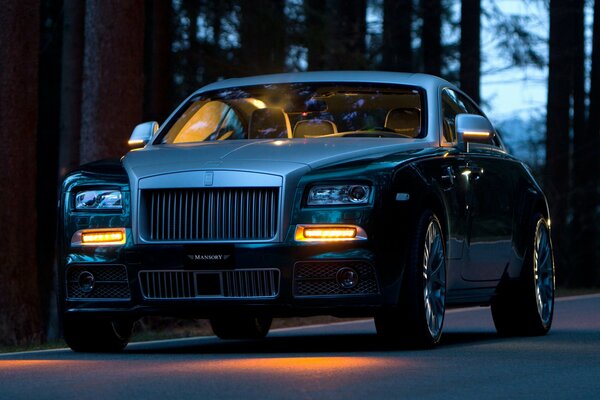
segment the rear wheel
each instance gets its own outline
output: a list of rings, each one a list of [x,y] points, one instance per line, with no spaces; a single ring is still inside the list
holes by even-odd
[[[80,352],[121,352],[127,345],[131,336],[134,322],[129,320],[99,320],[88,318],[80,318],[68,316],[63,319],[63,335],[66,343],[73,351]]]
[[[214,318],[210,319],[211,326],[215,335],[222,339],[259,339],[263,338],[268,334],[272,321],[272,317],[238,317],[236,318]]]
[[[445,243],[439,219],[429,210],[422,213],[418,221],[409,252],[398,308],[383,313],[375,317],[375,322],[378,334],[388,339],[395,340],[400,339],[410,346],[424,348],[432,347],[440,341],[445,313],[446,297],[446,262]]]
[[[519,281],[507,285],[504,289],[501,287],[491,306],[494,323],[498,332],[503,335],[544,335],[550,330],[553,318],[555,281],[554,263],[550,233],[546,220],[541,214],[535,214],[530,230],[528,246]]]

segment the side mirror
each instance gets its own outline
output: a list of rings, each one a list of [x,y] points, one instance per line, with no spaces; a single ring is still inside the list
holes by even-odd
[[[128,142],[131,149],[144,147],[152,138],[153,136],[159,128],[158,123],[154,121],[142,123],[136,126],[133,131]]]
[[[458,148],[462,151],[468,151],[468,143],[473,142],[488,143],[496,135],[490,122],[483,116],[471,114],[458,114],[455,119],[455,126],[458,144]]]

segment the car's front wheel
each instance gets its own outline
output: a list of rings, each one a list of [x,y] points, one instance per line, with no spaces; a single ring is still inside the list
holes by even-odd
[[[418,220],[410,246],[398,308],[381,313],[375,317],[376,328],[379,335],[392,340],[401,339],[405,344],[415,347],[425,348],[432,347],[440,341],[445,313],[446,299],[446,257],[444,236],[439,220],[433,212],[428,210],[423,212]]]
[[[121,352],[127,345],[131,336],[134,322],[129,320],[112,320],[85,318],[80,318],[69,316],[65,316],[63,323],[63,336],[67,344],[73,351],[80,352]]]
[[[549,331],[552,323],[554,307],[555,271],[550,232],[546,219],[540,214],[535,214],[528,235],[529,241],[519,281],[508,282],[499,288],[498,294],[491,304],[491,310],[495,326],[498,332],[503,335],[544,335]]]
[[[268,334],[272,321],[272,317],[255,317],[242,316],[234,318],[221,317],[219,318],[211,318],[210,321],[211,326],[215,335],[221,339],[259,339],[263,338]]]

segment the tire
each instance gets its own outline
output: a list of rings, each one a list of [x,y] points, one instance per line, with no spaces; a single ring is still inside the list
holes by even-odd
[[[505,336],[537,336],[544,335],[551,329],[554,307],[555,270],[550,231],[546,219],[539,213],[534,215],[527,237],[528,241],[520,278],[516,281],[499,287],[497,295],[491,305],[492,315],[497,332]]]
[[[445,242],[442,229],[438,219],[432,211],[426,210],[419,217],[410,246],[397,308],[381,313],[375,317],[375,323],[378,334],[388,340],[395,342],[399,339],[403,344],[416,348],[430,348],[438,344],[441,338],[445,312],[446,295],[446,257]]]
[[[128,344],[132,333],[134,321],[125,320],[99,320],[88,318],[65,317],[63,321],[63,336],[68,346],[75,352],[121,352]]]
[[[210,319],[211,326],[215,335],[221,339],[262,339],[268,334],[272,321],[272,317],[239,317],[235,318],[216,318]]]

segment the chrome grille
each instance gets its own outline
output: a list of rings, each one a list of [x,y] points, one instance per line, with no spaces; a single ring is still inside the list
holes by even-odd
[[[234,298],[272,298],[277,296],[279,292],[279,269],[250,269],[248,270],[206,271],[140,271],[139,279],[143,296],[148,299],[187,299],[207,297]],[[213,294],[204,295],[199,291],[197,279],[202,279],[209,275],[219,277]]]
[[[146,223],[143,227],[143,236],[150,241],[207,241],[230,240],[268,240],[274,238],[278,229],[279,188],[267,187],[269,188],[219,188],[147,190],[142,190],[143,211]]]

